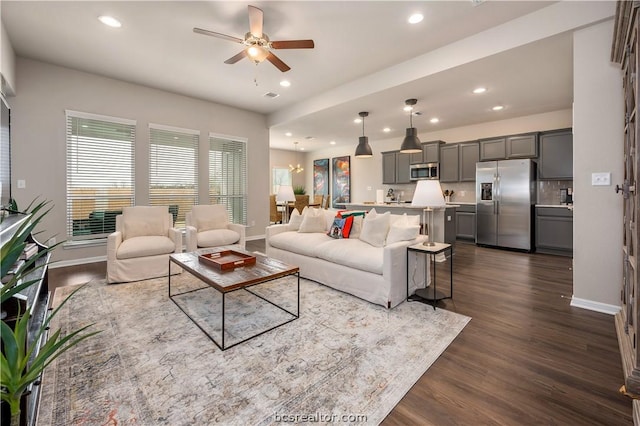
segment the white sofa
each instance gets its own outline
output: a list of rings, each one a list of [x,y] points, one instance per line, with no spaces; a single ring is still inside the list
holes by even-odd
[[[267,256],[274,258],[299,267],[301,276],[390,309],[407,299],[407,275],[409,275],[409,294],[413,294],[417,288],[425,288],[425,256],[407,255],[406,247],[424,241],[424,235],[418,235],[408,240],[387,243],[388,229],[384,245],[379,248],[360,239],[362,235],[358,236],[359,229],[354,229],[348,239],[336,239],[327,235],[337,211],[333,210],[322,210],[326,224],[323,230],[316,232],[300,232],[296,230],[297,224],[294,216],[289,224],[270,225],[266,229],[265,239]],[[389,220],[393,228],[395,223],[401,220],[419,224],[419,216],[411,217],[404,217],[400,215],[390,215]]]

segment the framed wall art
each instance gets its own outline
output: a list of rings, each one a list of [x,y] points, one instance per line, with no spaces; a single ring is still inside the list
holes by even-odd
[[[314,160],[313,165],[313,196],[318,195],[327,196],[329,193],[329,158],[325,159],[320,159]]]
[[[332,206],[338,208],[344,208],[344,203],[350,203],[350,156],[343,156],[341,157],[336,157],[332,158]]]

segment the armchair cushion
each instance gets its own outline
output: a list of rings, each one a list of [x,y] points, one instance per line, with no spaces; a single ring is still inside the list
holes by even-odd
[[[198,247],[213,247],[234,244],[239,242],[241,236],[237,232],[227,229],[212,229],[210,230],[204,231],[197,233],[197,243]]]
[[[171,225],[167,220],[167,212],[166,207],[156,206],[137,206],[123,209],[122,221],[123,229],[123,238],[126,240],[130,238],[145,236],[168,236],[168,230]]]
[[[228,222],[228,214],[224,205],[217,204],[215,205],[197,205],[192,207],[191,215],[193,223],[197,230],[199,232],[217,229],[226,229]]]
[[[140,236],[136,237],[128,238],[121,243],[117,250],[116,255],[117,259],[127,259],[150,256],[173,253],[176,248],[176,244],[169,237],[161,236]]]

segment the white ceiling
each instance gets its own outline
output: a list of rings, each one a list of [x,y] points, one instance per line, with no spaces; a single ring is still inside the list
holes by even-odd
[[[488,1],[475,7],[471,1],[287,1],[258,1],[249,3],[237,1],[111,1],[19,1],[3,0],[1,6],[2,20],[17,55],[270,115],[270,146],[292,150],[296,139],[308,152],[327,147],[330,140],[354,146],[363,128],[352,122],[359,111],[371,111],[364,124],[370,140],[403,137],[409,118],[401,109],[406,98],[417,98],[421,116],[414,117],[414,125],[421,131],[454,127],[572,107],[572,46],[570,33],[549,38],[425,77],[418,76],[408,82],[379,90],[371,86],[366,94],[305,114],[278,115],[310,102],[337,87],[354,83],[373,74],[555,3],[540,1]],[[241,45],[220,39],[196,34],[191,29],[197,27],[242,38],[248,30],[248,3],[264,10],[264,30],[272,40],[314,39],[315,49],[274,51],[292,70],[283,74],[268,62],[255,65],[245,58],[233,66],[222,63],[241,50]],[[122,21],[122,28],[115,29],[104,26],[96,18],[106,13]],[[415,26],[407,23],[408,16],[417,10],[425,15],[425,20]],[[470,95],[473,87],[482,84],[490,89],[485,95]],[[505,104],[506,109],[496,114],[489,107],[498,103]],[[278,83],[285,78],[293,84],[284,89]],[[434,115],[442,121],[434,126],[427,121]],[[279,97],[272,99],[262,96],[267,92],[279,93]],[[380,131],[385,125],[393,129],[387,135]],[[284,136],[285,131],[293,132],[292,138]]]

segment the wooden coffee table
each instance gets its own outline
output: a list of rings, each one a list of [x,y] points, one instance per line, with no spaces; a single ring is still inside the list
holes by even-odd
[[[170,298],[221,350],[225,350],[256,337],[299,318],[300,310],[300,283],[299,268],[268,257],[233,247],[233,250],[252,255],[256,257],[256,264],[244,266],[228,271],[221,271],[210,265],[199,260],[199,254],[212,253],[230,249],[230,247],[220,247],[213,249],[208,249],[185,253],[173,254],[169,256],[169,264],[174,263],[198,280],[194,280],[190,277],[168,276],[168,289]],[[241,290],[245,291],[249,294],[264,301],[291,316],[288,320],[279,323],[241,340],[225,346],[225,301],[228,294]],[[221,342],[216,341],[207,327],[189,313],[177,300],[181,296],[191,293],[209,291],[215,289],[221,296]],[[257,293],[251,290],[252,287],[285,277],[290,275],[297,275],[297,308],[295,313]],[[186,278],[190,281],[191,285],[180,285]],[[174,294],[172,292],[172,281],[174,281]],[[175,292],[177,286],[179,291]]]

